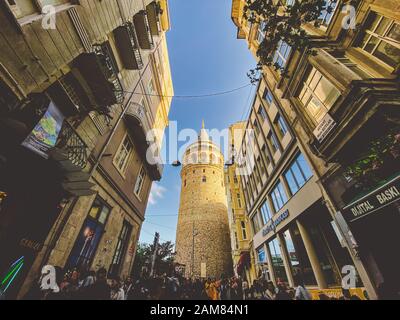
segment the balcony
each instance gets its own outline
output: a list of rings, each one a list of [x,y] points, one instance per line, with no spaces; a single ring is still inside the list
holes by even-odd
[[[143,69],[143,63],[140,51],[139,44],[135,28],[131,22],[128,22],[114,30],[114,34],[119,51],[124,65],[126,69],[133,70]]]
[[[64,189],[72,195],[77,196],[85,196],[94,194],[95,190],[90,189],[95,185],[88,181],[90,177],[89,174],[83,171],[87,167],[89,151],[87,146],[81,137],[77,133],[73,127],[65,120],[57,141],[56,146],[48,152],[51,159],[57,162],[64,173],[64,181],[62,184]]]
[[[147,4],[146,9],[150,30],[152,35],[159,36],[161,32],[161,27],[160,18],[161,8],[159,4],[154,1],[148,5]]]
[[[75,69],[73,71],[75,76],[88,95],[90,100],[95,101],[97,105],[103,108],[107,108],[112,105],[123,102],[124,96],[122,85],[118,77],[118,69],[108,42],[94,46],[94,51],[90,53],[83,53],[75,59],[74,64]]]
[[[135,29],[137,33],[139,44],[142,49],[148,50],[152,50],[154,47],[154,43],[146,11],[142,10],[136,14],[133,18]]]
[[[144,163],[148,170],[150,177],[153,181],[157,181],[161,179],[162,174],[163,170],[163,165],[158,163],[154,157],[150,155],[151,159],[148,159],[147,153],[150,143],[147,139],[147,134],[152,128],[147,118],[145,107],[141,105],[136,103],[132,103],[126,113],[126,121],[133,137],[139,154],[144,161]],[[153,153],[158,154],[159,152],[158,147]]]

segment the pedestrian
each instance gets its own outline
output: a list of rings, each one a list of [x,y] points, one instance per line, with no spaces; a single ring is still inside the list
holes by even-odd
[[[267,284],[267,286],[265,292],[265,296],[267,300],[275,300],[276,298],[276,289],[272,281],[269,281]]]
[[[311,294],[310,293],[305,286],[303,276],[302,278],[301,274],[297,274],[294,279],[297,286],[295,290],[295,300],[312,300]]]
[[[115,278],[111,280],[111,291],[110,296],[111,300],[119,300],[117,301],[125,300],[125,293],[122,287],[120,278],[119,277],[115,277]]]
[[[124,288],[125,296],[125,300],[132,300],[133,286],[132,278],[130,277],[128,277],[124,283],[123,290]]]
[[[285,282],[281,280],[277,280],[279,281],[277,285],[277,292],[275,298],[275,300],[292,300],[288,292],[288,288]]]
[[[243,300],[250,300],[251,298],[251,291],[249,285],[249,283],[245,280],[243,280],[242,285]]]
[[[110,300],[111,298],[111,289],[107,282],[107,270],[104,268],[100,268],[97,272],[96,277],[96,281],[93,285],[88,288],[87,293],[84,298],[90,300]]]

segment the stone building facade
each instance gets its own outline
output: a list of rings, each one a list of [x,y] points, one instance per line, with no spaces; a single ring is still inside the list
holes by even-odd
[[[176,262],[185,266],[186,277],[219,278],[224,274],[228,276],[232,274],[232,266],[231,247],[224,179],[224,158],[220,150],[210,139],[203,124],[198,141],[188,147],[184,156],[181,177],[182,182],[176,242]]]
[[[153,144],[153,156],[158,157],[173,95],[173,88],[165,33],[171,28],[167,0],[151,1],[108,0],[100,1],[45,1],[22,0],[18,1],[1,1],[0,6],[1,42],[0,62],[0,192],[2,196],[0,220],[0,273],[4,272],[14,261],[23,257],[24,266],[7,292],[6,298],[23,297],[40,273],[42,266],[52,264],[65,269],[95,270],[105,266],[110,276],[126,277],[130,274],[138,237],[144,217],[152,182],[161,179],[163,167],[147,158],[146,153],[149,144]],[[55,10],[51,20],[47,15],[45,5],[52,5]],[[151,136],[147,134],[157,128]]]
[[[234,160],[235,156],[235,150],[240,150],[246,126],[246,122],[239,122],[229,126],[229,145],[231,149],[225,170],[225,174],[226,194],[228,206],[228,215],[232,248],[232,254],[233,266],[235,275],[247,280],[248,283],[252,283],[257,278],[256,269],[257,260],[252,249],[252,233],[249,216],[246,213],[246,202],[241,180],[242,179],[237,170],[238,168]]]
[[[339,284],[343,274],[340,269],[343,264],[353,265],[357,269],[358,285],[366,289],[371,299],[379,298],[379,288],[390,287],[392,299],[400,287],[397,273],[398,261],[389,250],[383,252],[382,247],[395,240],[389,236],[399,224],[398,213],[398,200],[395,196],[383,207],[378,204],[372,213],[380,212],[380,215],[363,212],[357,217],[352,216],[351,209],[356,211],[361,199],[373,200],[375,193],[384,192],[384,187],[393,188],[398,184],[399,114],[399,65],[400,61],[399,22],[399,3],[395,0],[327,0],[325,5],[333,7],[332,13],[325,10],[320,14],[318,27],[311,23],[301,26],[310,37],[310,47],[314,51],[312,55],[309,50],[297,50],[281,40],[274,54],[274,60],[285,72],[285,78],[273,67],[264,66],[258,95],[268,113],[272,111],[271,105],[280,108],[300,150],[311,167],[315,182],[310,184],[316,192],[306,194],[300,203],[311,200],[316,194],[322,201],[322,206],[314,209],[330,213],[317,216],[331,222],[332,228],[324,226],[322,220],[318,223],[323,231],[326,245],[330,247],[331,257],[327,259],[319,248],[313,255],[308,245],[324,243],[314,239],[316,233],[312,223],[319,220],[307,218],[307,213],[298,217],[295,226],[291,227],[291,211],[277,229],[278,241],[272,244],[263,220],[255,219],[255,248],[265,241],[266,245],[259,248],[260,259],[272,261],[278,250],[282,259],[281,268],[290,278],[295,272],[296,266],[286,259],[296,257],[293,253],[286,254],[285,233],[288,228],[295,243],[296,234],[301,236],[312,268],[320,289],[331,287],[330,282]],[[265,36],[264,28],[268,21],[258,21],[251,23],[243,18],[244,0],[232,0],[232,19],[238,29],[237,37],[246,41],[250,50],[257,59],[257,49]],[[265,207],[256,208],[264,201],[264,193],[254,196],[251,191],[246,200],[250,216],[256,210],[263,214]],[[254,106],[254,114],[248,125],[257,131],[254,120],[264,113],[257,101]],[[354,28],[343,28],[350,13],[354,12]],[[290,189],[282,190],[290,196],[286,203],[286,210],[296,197]],[[285,189],[289,176],[283,171],[282,184]],[[293,155],[289,152],[281,158],[287,162]],[[297,244],[297,258],[301,256],[302,246]],[[348,255],[335,244],[338,239]],[[386,145],[381,149],[374,149],[373,145]],[[328,236],[334,228],[337,237]],[[318,263],[323,266],[323,272],[318,271]],[[332,270],[338,279],[332,281]],[[280,218],[273,211],[272,218]],[[305,186],[296,195],[301,196]],[[258,189],[256,184],[250,191]],[[270,182],[270,177],[262,185]],[[327,267],[330,263],[334,268]]]

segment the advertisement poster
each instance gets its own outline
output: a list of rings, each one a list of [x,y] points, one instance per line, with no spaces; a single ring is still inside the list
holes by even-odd
[[[47,153],[51,148],[55,147],[57,140],[61,130],[64,119],[64,117],[61,113],[56,106],[53,101],[50,101],[49,106],[46,112],[42,118],[25,140],[22,143],[23,146],[38,154],[43,157],[47,159],[48,155]]]

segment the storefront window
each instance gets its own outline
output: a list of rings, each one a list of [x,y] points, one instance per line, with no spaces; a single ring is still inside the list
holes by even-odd
[[[288,282],[288,280],[286,272],[284,265],[283,258],[280,246],[277,238],[276,238],[268,243],[271,255],[272,261],[272,268],[273,268],[276,280],[281,280],[285,282]]]
[[[318,225],[313,226],[307,226],[312,239],[313,244],[317,253],[321,267],[328,285],[340,285],[341,281],[340,275],[338,274],[333,257],[321,229]]]
[[[90,264],[96,252],[101,238],[104,232],[105,225],[111,209],[100,199],[98,197],[94,202],[84,223],[69,257],[66,267],[70,269],[75,267],[82,268],[90,268]]]
[[[264,263],[266,262],[266,258],[265,251],[263,247],[262,247],[257,250],[258,258],[258,262],[260,263]]]
[[[122,265],[123,257],[125,256],[129,242],[129,237],[130,239],[132,229],[132,225],[128,222],[124,221],[122,229],[118,238],[117,246],[115,250],[114,256],[112,262],[112,264],[109,269],[109,273],[110,277],[114,277],[119,275],[120,269]]]
[[[283,234],[287,248],[294,276],[300,275],[306,285],[317,285],[314,275],[304,244],[299,231],[295,223]]]

